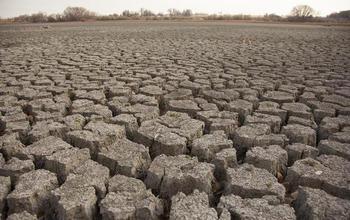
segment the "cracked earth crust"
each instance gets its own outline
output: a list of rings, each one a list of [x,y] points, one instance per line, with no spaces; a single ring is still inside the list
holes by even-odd
[[[312,25],[292,25],[215,22],[93,22],[52,24],[46,27],[34,24],[0,25],[0,219],[104,219],[338,219],[349,219],[350,212],[350,28]]]

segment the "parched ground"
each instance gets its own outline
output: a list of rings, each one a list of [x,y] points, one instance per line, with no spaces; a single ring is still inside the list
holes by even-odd
[[[223,219],[350,219],[350,28],[344,27],[216,22],[86,22],[43,25],[0,25],[0,215],[3,219]]]

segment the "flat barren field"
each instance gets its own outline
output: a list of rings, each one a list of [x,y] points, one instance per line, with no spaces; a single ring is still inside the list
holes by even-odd
[[[0,25],[0,219],[68,219],[72,220],[99,219],[107,220],[118,219],[224,220],[237,219],[327,219],[348,220],[350,215],[350,27],[310,25],[242,23],[234,22],[186,22],[124,21],[120,22],[100,22]]]

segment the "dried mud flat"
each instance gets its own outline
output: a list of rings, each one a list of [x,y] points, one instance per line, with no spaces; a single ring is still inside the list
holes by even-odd
[[[55,24],[45,27],[41,25],[0,25],[0,213],[2,219],[231,219],[349,219],[350,212],[350,28],[335,27],[204,22],[103,22]]]

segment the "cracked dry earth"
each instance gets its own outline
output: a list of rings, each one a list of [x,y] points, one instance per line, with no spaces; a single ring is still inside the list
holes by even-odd
[[[196,219],[350,219],[350,28],[335,27],[204,22],[112,22],[51,24],[48,29],[38,25],[0,25],[0,213],[3,219]]]

